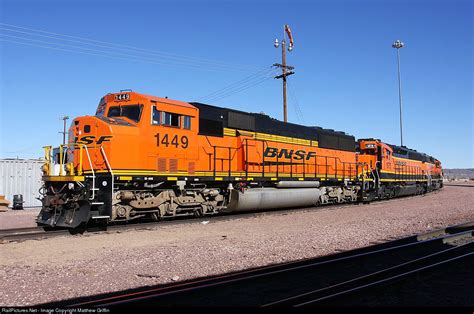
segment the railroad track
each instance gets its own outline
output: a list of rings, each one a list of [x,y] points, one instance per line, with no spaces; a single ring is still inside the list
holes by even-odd
[[[469,233],[469,241],[458,245],[448,248],[405,262],[360,276],[325,287],[294,295],[290,297],[273,301],[262,306],[289,306],[298,307],[322,304],[326,305],[330,304],[334,305],[340,297],[363,290],[373,289],[387,283],[407,277],[411,276],[422,271],[432,268],[464,258],[471,257],[474,253],[474,243],[472,237],[472,232]],[[463,234],[459,236],[448,237],[445,239],[450,239],[454,241],[468,238]]]
[[[473,185],[465,184],[444,184],[444,186],[460,187],[469,187],[474,188],[474,183]]]
[[[200,217],[174,217],[158,222],[147,222],[133,223],[110,225],[106,227],[96,226],[92,226],[80,232],[75,231],[71,233],[67,230],[44,231],[41,227],[18,228],[12,229],[0,229],[0,243],[15,242],[20,242],[28,240],[38,240],[61,236],[75,235],[79,235],[84,232],[91,233],[101,233],[122,231],[131,230],[152,230],[167,225],[176,225],[190,223],[200,223],[204,221],[210,221],[214,222],[245,218],[252,218],[261,216],[284,215],[289,213],[302,212],[332,210],[349,206],[363,206],[363,203],[343,203],[339,204],[329,204],[306,208],[284,209],[280,209],[264,211],[253,211],[238,213],[225,213]],[[397,201],[397,199],[376,200],[377,204]],[[424,195],[408,196],[406,197],[423,197]],[[439,191],[434,191],[433,194]]]
[[[468,223],[369,247],[315,259],[268,266],[216,276],[191,280],[184,282],[142,288],[75,299],[40,305],[47,307],[110,307],[127,305],[164,306],[260,306],[268,307],[289,306],[341,305],[337,299],[353,293],[374,289],[428,271],[434,272],[441,267],[465,259],[474,259],[474,221]]]
[[[10,242],[15,241],[35,240],[50,237],[61,235],[66,235],[67,231],[63,230],[53,231],[48,233],[39,227],[33,227],[29,228],[24,228],[6,229],[0,230],[0,243]]]

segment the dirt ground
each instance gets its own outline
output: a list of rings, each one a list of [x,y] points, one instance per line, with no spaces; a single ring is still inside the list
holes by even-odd
[[[210,218],[178,225],[165,225],[149,230],[112,232],[103,234],[88,234],[12,243],[0,244],[0,306],[27,306],[50,301],[114,291],[211,275],[271,264],[325,255],[344,250],[349,250],[394,238],[398,238],[452,225],[474,220],[474,187],[446,186],[441,190],[425,195],[360,205],[337,207],[317,207],[311,210],[292,212],[275,212],[259,216],[217,221]],[[0,221],[5,216],[1,212]]]
[[[6,212],[0,212],[0,229],[7,229],[20,228],[35,227],[36,225],[35,220],[40,210],[40,207],[35,207],[33,208],[29,208],[22,210],[12,210],[10,209]]]

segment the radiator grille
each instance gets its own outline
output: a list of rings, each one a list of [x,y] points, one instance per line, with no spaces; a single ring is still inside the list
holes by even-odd
[[[159,172],[162,172],[166,171],[166,158],[158,158],[158,167],[157,167]]]
[[[177,172],[178,168],[178,160],[176,159],[169,159],[169,171],[172,172]]]
[[[195,172],[195,162],[189,162],[188,165],[188,171],[190,174],[194,174]]]

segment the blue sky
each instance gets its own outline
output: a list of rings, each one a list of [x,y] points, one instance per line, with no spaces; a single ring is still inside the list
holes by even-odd
[[[0,157],[34,158],[42,156],[42,146],[61,143],[62,116],[93,115],[100,98],[107,93],[129,88],[135,91],[186,101],[194,101],[245,78],[250,78],[227,93],[216,94],[211,104],[247,111],[263,112],[282,120],[281,81],[255,74],[281,60],[280,49],[273,48],[273,40],[283,38],[283,24],[289,24],[294,36],[295,48],[288,56],[288,64],[295,66],[295,74],[289,78],[289,121],[345,131],[358,138],[375,137],[394,144],[400,144],[396,49],[390,47],[394,40],[401,39],[406,46],[400,51],[403,101],[404,145],[438,157],[446,168],[474,167],[473,137],[473,5],[470,1],[194,1],[42,1],[0,0],[0,103]],[[95,40],[96,46],[84,45],[82,40],[34,31],[38,30]],[[50,37],[77,40],[68,42],[56,40]],[[297,106],[301,111],[303,118],[297,116]],[[54,42],[64,46],[54,46],[46,42]],[[223,63],[209,62],[201,59],[218,61]]]

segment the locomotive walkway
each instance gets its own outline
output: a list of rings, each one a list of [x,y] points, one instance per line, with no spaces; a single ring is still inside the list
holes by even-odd
[[[148,287],[39,305],[43,307],[106,307],[142,305],[147,306],[300,306],[368,305],[400,305],[392,299],[377,299],[379,303],[370,298],[377,294],[384,295],[384,291],[388,290],[392,293],[411,293],[412,302],[405,305],[443,305],[435,302],[452,299],[455,305],[474,305],[474,299],[471,294],[461,294],[459,285],[472,288],[474,277],[461,273],[472,271],[474,263],[474,221],[468,223],[394,241],[320,258],[263,267],[222,275],[171,284]],[[457,290],[452,288],[446,288],[443,296],[429,302],[413,294],[427,293],[431,285],[426,284],[424,289],[417,289],[416,284],[420,284],[420,280],[432,280],[438,278],[438,286],[433,287],[440,293],[439,282],[458,284]],[[446,279],[446,269],[450,269],[451,273]]]

